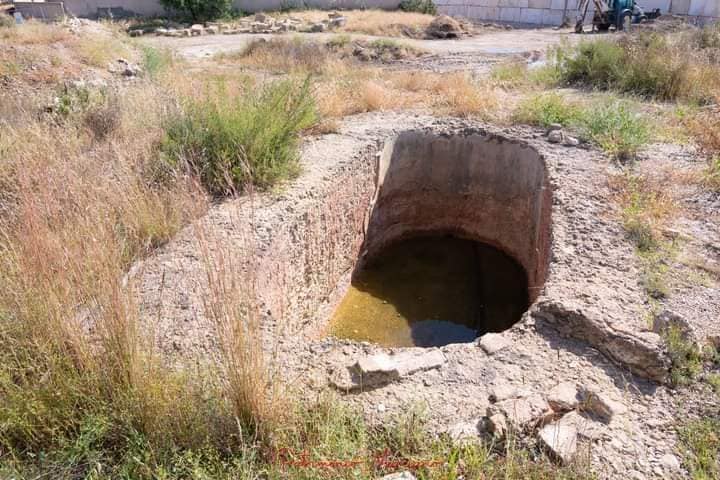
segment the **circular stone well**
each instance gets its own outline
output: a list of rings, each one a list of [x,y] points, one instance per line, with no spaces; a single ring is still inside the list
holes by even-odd
[[[415,346],[429,347],[470,341],[487,332],[503,331],[516,323],[539,294],[547,274],[550,243],[551,196],[544,161],[536,151],[527,145],[491,135],[447,135],[409,130],[386,144],[378,165],[377,189],[360,258],[355,267],[351,286],[333,315],[330,330],[335,336],[370,341],[386,346],[402,347]]]

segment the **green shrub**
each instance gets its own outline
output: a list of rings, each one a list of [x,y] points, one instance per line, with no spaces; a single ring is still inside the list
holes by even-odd
[[[543,127],[547,127],[552,124],[560,124],[567,127],[576,125],[581,121],[582,115],[582,109],[576,104],[569,102],[561,95],[554,92],[550,92],[531,96],[523,100],[514,114],[514,119],[519,122]]]
[[[715,192],[720,192],[720,154],[710,159],[710,162],[703,175],[704,179],[704,184],[711,190]]]
[[[194,21],[202,21],[213,20],[228,15],[231,10],[232,0],[161,0],[162,5],[171,10],[173,10],[184,16]]]
[[[622,47],[616,42],[612,40],[599,39],[595,41],[582,41],[573,47],[561,47],[555,50],[554,55],[557,68],[563,81],[568,84],[584,84],[599,88],[610,89],[619,77],[625,58],[625,53]]]
[[[583,137],[593,142],[612,156],[620,160],[625,160],[633,158],[641,147],[649,141],[650,135],[648,123],[642,116],[633,112],[626,103],[619,101],[612,101],[605,104],[597,105],[586,110],[583,117],[581,129]]]
[[[437,8],[433,1],[434,0],[402,0],[399,6],[400,10],[408,12],[414,12],[432,15],[437,15]]]
[[[14,26],[15,25],[15,21],[14,20],[11,16],[4,14],[0,11],[0,28],[10,28]]]
[[[190,102],[184,113],[169,120],[166,126],[166,134],[162,147],[164,161],[174,168],[186,165],[198,173],[204,185],[214,194],[225,194],[242,189],[251,183],[264,189],[299,172],[297,150],[299,133],[313,125],[317,119],[309,79],[301,83],[294,80],[288,80],[272,83],[258,92],[250,92],[234,101],[206,99]]]
[[[685,465],[694,480],[712,480],[720,477],[720,419],[714,418],[704,418],[692,422],[680,429],[679,434],[680,441],[685,457]]]
[[[665,333],[665,339],[668,351],[671,361],[671,381],[673,385],[678,386],[687,385],[693,382],[700,374],[703,368],[703,360],[702,353],[698,347],[691,341],[685,337],[680,329],[672,325]]]
[[[505,88],[516,88],[525,84],[528,79],[528,69],[526,63],[517,61],[505,62],[494,66],[490,73],[490,77],[501,86]]]

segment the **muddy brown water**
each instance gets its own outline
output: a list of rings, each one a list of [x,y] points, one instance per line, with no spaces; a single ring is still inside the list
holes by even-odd
[[[517,322],[528,307],[527,276],[522,267],[511,258],[495,248],[481,243],[447,236],[413,238],[393,244],[378,254],[354,276],[351,286],[336,310],[331,321],[330,334],[340,338],[372,342],[389,347],[430,347],[472,341],[483,333],[503,331]]]

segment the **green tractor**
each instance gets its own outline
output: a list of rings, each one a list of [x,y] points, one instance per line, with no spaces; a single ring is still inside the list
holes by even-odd
[[[594,4],[593,30],[604,31],[608,31],[612,26],[617,31],[629,31],[632,24],[635,24],[654,19],[661,15],[660,10],[656,9],[647,13],[639,6],[635,0],[592,0]],[[591,0],[581,0],[578,9],[578,15],[575,29],[576,33],[583,33],[584,29],[584,24]]]

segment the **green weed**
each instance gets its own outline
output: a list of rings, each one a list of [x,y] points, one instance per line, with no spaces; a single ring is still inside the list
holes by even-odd
[[[159,49],[148,46],[143,46],[142,48],[144,69],[151,78],[155,78],[173,64],[174,60],[171,52],[166,49]]]
[[[261,188],[266,188],[295,175],[299,170],[297,151],[299,133],[315,124],[317,117],[308,79],[303,82],[288,80],[273,83],[258,92],[249,92],[235,101],[216,101],[210,98],[190,102],[184,113],[169,120],[166,125],[166,134],[162,147],[164,161],[173,168],[188,166],[198,173],[204,185],[214,194],[223,194],[242,189],[250,183]]]
[[[720,192],[720,155],[717,155],[711,158],[708,166],[705,171],[703,175],[703,183],[706,187],[715,192]]]
[[[720,419],[714,418],[705,418],[692,422],[680,429],[679,434],[681,444],[685,453],[685,465],[694,480],[711,480],[720,477]]]
[[[583,114],[582,108],[578,105],[568,101],[560,94],[553,92],[549,92],[531,96],[522,101],[514,114],[514,119],[519,122],[543,127],[547,127],[552,124],[560,124],[567,127],[573,126],[577,126],[581,121]]]
[[[716,394],[720,395],[720,374],[718,373],[710,373],[712,374],[708,374],[706,379],[708,383]]]
[[[413,12],[432,15],[437,15],[437,8],[433,0],[402,0],[399,5],[399,9],[403,11],[409,12]]]
[[[596,144],[606,152],[619,160],[627,160],[633,158],[640,148],[644,146],[650,139],[650,133],[648,123],[642,116],[633,112],[625,102],[617,101],[612,101],[607,103],[593,106],[585,110],[581,125],[582,136]]]
[[[665,333],[665,339],[669,356],[671,360],[671,368],[670,372],[672,385],[679,386],[687,385],[695,381],[702,372],[703,366],[703,358],[702,353],[698,347],[691,341],[686,338],[681,330],[675,326],[670,326]]]

